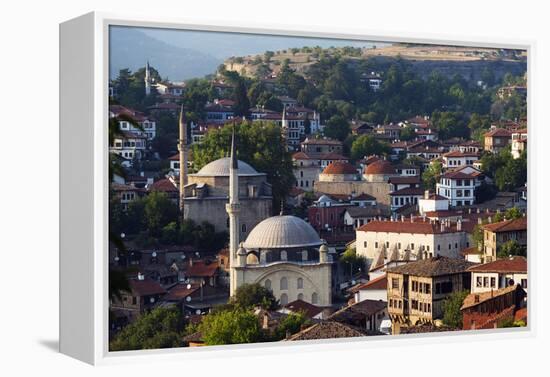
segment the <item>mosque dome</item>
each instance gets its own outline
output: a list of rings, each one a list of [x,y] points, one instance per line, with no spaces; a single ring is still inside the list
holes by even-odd
[[[207,164],[194,175],[203,176],[229,176],[230,172],[230,167],[231,161],[230,157],[225,157],[211,162]],[[265,175],[258,172],[250,165],[238,159],[238,176],[251,175]]]
[[[322,242],[317,233],[310,224],[295,216],[283,215],[267,218],[254,227],[244,243],[244,247],[248,249],[267,249],[284,248],[311,247],[320,246]]]
[[[374,162],[367,166],[365,170],[365,174],[370,175],[385,175],[396,174],[395,169],[390,162],[389,162],[385,160],[381,160]]]
[[[322,173],[323,174],[336,174],[340,175],[343,174],[357,174],[357,171],[354,166],[349,163],[341,161],[334,161],[327,166]]]

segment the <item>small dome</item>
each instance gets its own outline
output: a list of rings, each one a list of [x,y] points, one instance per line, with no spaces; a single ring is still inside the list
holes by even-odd
[[[248,249],[253,249],[262,248],[266,249],[281,248],[307,247],[320,246],[322,242],[317,233],[310,224],[297,217],[285,215],[283,216],[276,216],[265,219],[252,229],[243,246]]]
[[[357,170],[349,163],[341,161],[335,161],[331,163],[323,170],[322,174],[357,174]]]
[[[389,162],[385,160],[379,160],[367,166],[365,170],[365,174],[369,175],[372,174],[384,175],[395,174],[395,169],[390,162]]]
[[[226,157],[213,161],[205,165],[196,175],[207,176],[229,176],[230,170],[230,165],[231,161],[230,157]],[[238,175],[258,175],[263,174],[257,172],[252,166],[238,159]]]

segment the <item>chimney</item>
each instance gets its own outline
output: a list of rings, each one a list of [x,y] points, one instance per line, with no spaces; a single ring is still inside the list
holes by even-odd
[[[412,214],[411,213],[410,222],[413,223],[414,222],[414,218]]]
[[[189,259],[189,266],[192,267],[193,265],[193,259],[191,256]]]
[[[462,229],[462,220],[459,218],[457,221],[457,231],[461,231]]]
[[[139,272],[138,273],[137,278],[139,279],[137,280],[143,281],[145,277],[144,274],[143,274]]]
[[[478,217],[478,221],[477,221],[480,226],[482,223],[482,218],[480,217]]]
[[[403,215],[401,215],[401,221],[404,222],[405,220],[405,216]]]
[[[424,193],[424,199],[429,199],[430,193],[430,191],[429,190],[425,190]]]
[[[440,226],[440,230],[441,232],[445,232],[445,223],[443,222],[441,222]]]
[[[491,223],[492,223],[492,218],[490,215],[488,218],[488,222]]]
[[[480,213],[480,209],[478,206],[477,211],[478,215]]]

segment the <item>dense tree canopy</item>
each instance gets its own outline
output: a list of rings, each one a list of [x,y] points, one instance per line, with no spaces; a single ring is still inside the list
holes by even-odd
[[[169,348],[182,346],[182,336],[184,328],[184,322],[181,314],[177,309],[157,308],[149,312],[142,315],[134,322],[123,329],[110,343],[109,350],[114,351],[150,349]]]
[[[388,144],[377,140],[374,136],[370,135],[359,135],[353,142],[351,148],[351,158],[355,160],[361,159],[366,156],[375,155],[388,155],[390,152],[390,148]]]
[[[443,301],[443,320],[442,318],[444,324],[453,328],[462,329],[463,325],[463,318],[462,313],[460,309],[462,305],[464,300],[469,293],[468,291],[455,291]]]
[[[263,336],[261,328],[257,317],[249,311],[238,309],[233,310],[228,310],[218,311],[205,316],[198,328],[206,345],[220,345],[231,344],[252,343],[261,341]]]

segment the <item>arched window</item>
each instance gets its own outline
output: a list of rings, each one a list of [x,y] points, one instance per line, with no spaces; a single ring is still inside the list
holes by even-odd
[[[298,300],[302,300],[303,302],[304,298],[304,296],[301,292],[300,294],[298,294],[297,298]]]
[[[286,277],[282,277],[284,278],[281,278],[280,283],[280,290],[287,290],[288,288],[288,282]]]
[[[286,261],[287,259],[287,254],[286,250],[282,250],[280,254],[280,258],[282,261]]]
[[[266,279],[264,283],[265,288],[269,290],[271,290],[271,281],[270,279]]]
[[[242,224],[241,227],[241,231],[244,233],[246,233],[247,229],[246,224]]]
[[[298,278],[297,281],[297,288],[299,289],[303,289],[303,280],[302,278]]]
[[[303,261],[307,261],[308,259],[308,252],[307,250],[303,250],[302,253],[302,259]]]
[[[287,304],[288,304],[288,297],[286,293],[282,293],[284,294],[281,294],[280,299],[280,304],[283,306]]]
[[[317,304],[318,302],[318,296],[316,292],[315,292],[312,294],[312,298],[311,303],[313,304]]]

